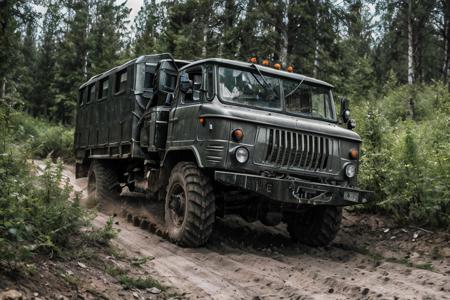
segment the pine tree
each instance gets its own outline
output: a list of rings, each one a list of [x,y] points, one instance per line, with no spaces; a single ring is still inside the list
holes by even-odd
[[[88,59],[88,73],[91,75],[104,72],[113,67],[118,63],[121,57],[121,52],[125,47],[126,43],[123,38],[127,29],[128,17],[130,10],[126,6],[126,1],[117,5],[115,0],[106,0],[104,1],[98,1],[93,8],[92,25],[88,39],[90,48]]]
[[[134,48],[134,53],[136,56],[158,52],[159,45],[160,43],[159,39],[162,22],[163,14],[161,5],[157,4],[155,0],[145,0],[143,5],[140,9],[137,16],[134,21],[135,37],[133,42]]]
[[[36,49],[36,27],[35,20],[31,18],[25,25],[25,32],[20,44],[19,51],[20,55],[17,64],[18,71],[15,79],[18,91],[21,97],[26,103],[26,107],[30,113],[34,115],[34,116],[41,115],[42,111],[42,104],[39,99],[34,98],[33,89],[35,76],[34,76],[36,69],[36,60],[37,56]]]
[[[55,87],[56,71],[56,64],[57,44],[60,37],[62,15],[57,1],[48,3],[47,11],[44,16],[39,50],[37,54],[37,61],[34,75],[33,94],[33,102],[41,104],[41,112],[44,116],[49,117],[49,110],[53,110],[53,106],[56,102],[56,91]]]
[[[64,8],[67,12],[63,25],[64,32],[57,48],[56,61],[57,72],[55,82],[55,88],[57,89],[55,113],[55,118],[65,123],[69,123],[72,121],[79,85],[87,80],[88,72],[88,52],[89,50],[88,37],[90,18],[89,12],[90,8],[88,0],[67,0]]]
[[[38,14],[33,10],[32,5],[35,1],[17,0],[0,1],[0,98],[5,98],[7,93],[13,93],[15,89],[15,83],[12,79],[16,76],[20,76],[17,72],[19,66],[17,61],[20,57],[20,51],[16,51],[20,48],[20,42],[21,38],[20,30],[27,24],[34,21]]]

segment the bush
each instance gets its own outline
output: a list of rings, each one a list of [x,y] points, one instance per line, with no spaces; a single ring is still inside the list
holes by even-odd
[[[1,185],[0,194],[0,242],[0,259],[9,264],[26,260],[36,253],[43,253],[51,255],[58,254],[71,238],[73,234],[77,234],[81,227],[88,224],[88,219],[86,214],[80,206],[76,198],[69,201],[71,190],[67,182],[64,187],[60,187],[62,176],[62,164],[60,160],[55,167],[48,161],[45,169],[41,175],[36,176],[29,171],[30,167],[23,157],[17,156],[12,153],[8,154],[4,153],[0,159],[0,181]]]
[[[434,226],[450,228],[450,160],[449,111],[450,95],[443,84],[435,84],[428,86],[416,87],[400,86],[389,91],[381,100],[373,101],[362,106],[357,114],[360,125],[359,129],[363,139],[361,162],[361,170],[359,181],[362,187],[375,191],[376,204],[375,208],[380,209],[392,215],[399,223],[415,223],[424,226]],[[414,121],[408,116],[405,99],[412,99],[414,110]]]
[[[63,254],[63,250],[78,247],[74,241],[106,243],[115,236],[115,232],[110,221],[104,229],[94,230],[80,230],[89,225],[91,217],[79,204],[77,196],[72,197],[72,189],[68,182],[64,184],[62,175],[63,165],[60,159],[54,165],[50,160],[46,160],[46,166],[41,170],[32,165],[27,159],[30,154],[25,150],[30,148],[18,143],[17,131],[14,124],[19,120],[25,120],[24,130],[19,134],[29,133],[33,130],[40,131],[39,127],[27,127],[34,122],[26,117],[14,115],[7,108],[0,106],[0,132],[4,138],[0,147],[0,269],[4,269],[4,265],[14,269],[23,262],[29,261],[35,254],[43,254],[51,256]],[[48,132],[52,132],[49,126]],[[41,121],[37,121],[38,126]]]
[[[15,143],[19,144],[27,149],[34,158],[44,158],[49,157],[54,158],[61,158],[67,162],[74,162],[73,149],[73,143],[74,135],[73,130],[60,125],[51,124],[46,121],[34,118],[22,112],[15,112],[11,114],[11,125],[14,130],[14,136],[13,136]]]

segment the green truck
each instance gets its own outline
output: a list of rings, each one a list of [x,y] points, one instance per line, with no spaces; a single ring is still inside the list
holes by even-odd
[[[370,192],[355,188],[361,139],[352,129],[354,125],[345,99],[341,100],[341,110],[337,117],[330,84],[316,79],[254,63],[215,58],[192,61],[176,60],[169,54],[142,56],[92,78],[80,87],[75,132],[76,178],[88,177],[88,196],[104,201],[117,197],[125,186],[130,190],[147,193],[147,201],[161,203],[168,238],[179,245],[193,247],[204,245],[210,237],[216,217],[235,213],[250,221],[260,220],[264,225],[273,226],[285,221],[290,235],[296,241],[315,246],[327,245],[335,238],[340,226],[343,206],[365,203],[370,199]]]

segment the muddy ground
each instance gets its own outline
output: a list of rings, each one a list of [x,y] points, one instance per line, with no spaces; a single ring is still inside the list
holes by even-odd
[[[152,257],[140,265],[138,271],[157,279],[171,291],[157,297],[173,297],[193,299],[450,299],[450,237],[448,233],[430,231],[422,228],[396,227],[385,218],[345,211],[342,228],[333,244],[324,248],[314,248],[293,244],[290,240],[284,226],[267,227],[258,222],[250,224],[235,216],[217,220],[212,237],[204,248],[189,249],[176,246],[158,236],[131,224],[125,218],[115,217],[115,227],[121,231],[114,243],[128,257]],[[119,289],[114,293],[109,293],[109,298],[126,298],[143,299],[154,297],[147,291],[138,290],[120,294]],[[83,190],[86,180],[74,180],[73,169],[67,166],[65,173],[76,190]],[[99,213],[94,222],[101,227],[109,218],[107,214]],[[109,290],[107,279],[96,288],[104,294]]]

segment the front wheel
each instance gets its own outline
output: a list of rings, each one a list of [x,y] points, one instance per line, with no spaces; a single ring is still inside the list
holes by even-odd
[[[197,247],[206,243],[212,232],[213,224],[215,220],[215,201],[212,184],[210,180],[194,163],[188,162],[180,162],[172,170],[167,189],[165,204],[165,220],[170,240],[183,246],[190,247]]]
[[[286,218],[288,232],[294,240],[311,246],[325,246],[331,243],[338,233],[340,227],[342,216],[342,208],[330,206],[315,206],[305,212],[289,214]]]

